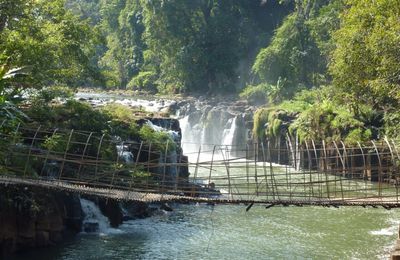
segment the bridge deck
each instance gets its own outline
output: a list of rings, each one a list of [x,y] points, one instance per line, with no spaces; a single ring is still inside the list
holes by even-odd
[[[0,179],[0,185],[17,185],[41,187],[44,188],[95,196],[125,201],[133,201],[149,203],[156,202],[182,202],[228,204],[253,204],[251,203],[270,205],[280,205],[287,206],[291,205],[298,206],[384,206],[389,208],[400,207],[400,202],[397,196],[385,197],[355,198],[336,199],[326,199],[322,200],[317,198],[312,198],[301,200],[300,199],[294,200],[260,200],[232,199],[225,195],[215,196],[211,197],[191,196],[168,194],[152,193],[114,189],[99,188],[76,184],[63,181],[53,180],[25,179],[1,176]]]

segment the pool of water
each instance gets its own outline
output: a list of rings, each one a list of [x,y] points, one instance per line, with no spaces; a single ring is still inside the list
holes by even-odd
[[[257,205],[247,212],[245,206],[202,205],[173,205],[174,212],[161,212],[150,218],[126,222],[117,229],[111,229],[102,234],[79,234],[75,239],[55,248],[39,250],[18,256],[14,259],[128,259],[288,259],[387,259],[396,239],[397,229],[400,222],[400,212],[394,209],[390,210],[357,207],[329,208],[305,207],[274,207],[267,209]]]

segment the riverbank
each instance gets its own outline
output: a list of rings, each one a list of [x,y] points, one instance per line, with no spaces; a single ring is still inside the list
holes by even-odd
[[[35,249],[47,247],[53,247],[63,243],[67,240],[73,240],[76,235],[82,232],[94,233],[98,232],[101,224],[99,215],[104,216],[106,224],[105,225],[111,228],[116,228],[121,225],[123,221],[144,218],[150,216],[152,212],[148,204],[137,202],[121,202],[110,199],[102,199],[90,196],[81,196],[78,194],[29,186],[17,185],[10,185],[6,186],[0,185],[0,220],[2,227],[0,230],[0,255],[4,260],[16,253],[23,252],[30,252]],[[88,203],[92,203],[94,207],[99,208],[94,210],[83,208]]]
[[[82,228],[82,221],[84,217],[82,211],[79,201],[79,196],[73,194],[44,190],[39,188],[19,186],[6,186],[0,185],[0,192],[2,195],[0,199],[0,221],[2,225],[0,232],[0,255],[5,257],[18,251],[26,251],[34,248],[52,246],[75,234],[79,233]]]

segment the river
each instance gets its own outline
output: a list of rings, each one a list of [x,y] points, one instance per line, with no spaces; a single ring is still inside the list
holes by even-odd
[[[244,206],[173,205],[174,212],[161,212],[147,219],[128,221],[117,229],[110,229],[104,234],[80,234],[74,239],[60,246],[17,256],[15,259],[62,259],[66,260],[87,259],[283,259],[386,259],[395,241],[400,214],[399,210],[389,210],[357,207],[351,208],[277,207],[266,209],[260,206],[255,206],[247,213]]]
[[[396,209],[388,210],[381,208],[346,207],[336,208],[310,207],[274,207],[267,209],[261,206],[254,206],[246,213],[246,205],[236,205],[172,204],[173,212],[157,211],[154,216],[145,219],[126,221],[117,229],[109,228],[103,232],[95,234],[82,233],[61,245],[18,255],[13,259],[61,259],[65,260],[88,259],[387,259],[394,245],[400,220],[400,211]],[[226,132],[225,136],[233,138],[232,130]],[[233,121],[225,129],[232,129]],[[183,140],[188,139],[183,130]],[[220,139],[226,141],[225,137]]]

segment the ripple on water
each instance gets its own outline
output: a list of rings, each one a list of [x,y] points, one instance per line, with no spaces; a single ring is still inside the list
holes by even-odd
[[[376,259],[386,258],[394,244],[400,217],[400,212],[396,210],[386,211],[382,209],[346,208],[337,209],[306,207],[299,208],[293,207],[274,207],[267,210],[259,206],[255,206],[247,213],[244,206],[232,206],[180,205],[174,205],[174,212],[154,216],[150,218],[125,222],[119,228],[123,233],[112,233],[104,236],[94,235],[81,235],[71,242],[56,249],[28,254],[30,258],[47,259],[209,259],[284,259],[290,258],[303,259]]]

